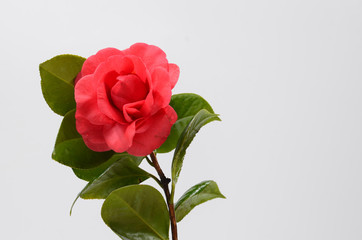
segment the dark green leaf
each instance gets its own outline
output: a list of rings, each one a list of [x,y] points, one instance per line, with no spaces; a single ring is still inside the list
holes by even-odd
[[[59,55],[39,65],[39,69],[41,78],[41,84],[43,95],[46,101],[49,106],[54,112],[63,116],[69,111],[75,108],[74,91],[74,80],[79,72],[80,72],[85,59],[81,57],[73,55]]]
[[[150,177],[150,174],[138,167],[133,161],[128,158],[124,158],[112,164],[104,173],[94,180],[87,185],[80,193],[80,197],[84,199],[103,199],[107,197],[110,193],[116,189],[129,185],[138,184],[144,181]]]
[[[75,123],[75,109],[66,114],[63,120],[59,130],[56,142],[52,156],[53,159],[67,166],[74,168],[79,168],[84,169],[93,168],[107,161],[114,153],[113,151],[101,152],[96,152],[89,149],[85,144],[82,138],[76,130]]]
[[[113,166],[113,164],[118,161],[130,161],[131,168],[136,167],[141,163],[143,157],[138,157],[131,155],[127,153],[115,153],[110,159],[98,166],[94,168],[88,169],[79,169],[73,168],[73,171],[76,175],[78,177],[89,182],[83,190],[79,193],[77,197],[74,201],[71,207],[70,214],[71,214],[74,205],[78,199],[82,195],[83,198],[96,198],[103,192],[104,196],[98,198],[105,198],[113,188],[113,190],[117,188],[117,181],[120,180],[121,182],[119,186],[128,185],[124,183],[128,179],[122,179],[122,176],[119,176],[115,175],[115,181],[108,179],[106,184],[99,184],[101,179],[97,178],[107,170],[107,173],[101,178],[105,180],[105,176],[110,176],[114,173],[119,174],[117,173],[123,174],[125,171],[122,169],[118,169],[117,165]],[[94,187],[102,186],[105,185],[103,189],[98,189]],[[104,194],[105,191],[108,191],[108,193]],[[109,168],[112,164],[111,170]],[[98,181],[93,181],[96,179]],[[149,177],[147,174],[147,178]],[[133,184],[132,182],[129,183]]]
[[[172,183],[174,187],[178,179],[182,166],[184,157],[186,153],[186,150],[192,141],[196,134],[201,128],[203,126],[210,122],[217,120],[220,121],[220,119],[217,114],[211,113],[204,109],[202,109],[196,114],[182,133],[179,139],[174,153],[172,165]]]
[[[183,196],[179,199],[175,206],[176,220],[178,222],[182,220],[194,207],[209,200],[216,198],[225,198],[220,192],[218,187],[216,183],[213,181],[204,181],[194,186],[185,192]]]
[[[168,240],[169,224],[169,217],[166,204],[161,194],[157,190],[150,186],[144,185],[131,185],[113,191],[106,199],[103,205],[101,214],[104,221],[117,235],[124,239],[131,240]]]
[[[109,159],[105,162],[94,168],[86,169],[79,169],[73,168],[73,171],[78,178],[88,181],[92,181],[98,177],[115,162],[119,160],[124,158],[132,160],[137,166],[142,162],[143,157],[138,157],[124,153],[116,153]]]
[[[173,150],[176,146],[179,138],[182,132],[195,114],[197,114],[201,109],[205,109],[214,114],[213,110],[207,101],[200,96],[196,94],[188,93],[184,93],[180,94],[176,94],[172,96],[170,104],[176,112],[178,116],[178,119],[174,125],[172,126],[170,134],[167,139],[159,149],[156,151],[160,153],[165,153]]]

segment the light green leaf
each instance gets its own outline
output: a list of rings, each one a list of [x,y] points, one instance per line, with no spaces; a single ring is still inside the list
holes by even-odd
[[[170,134],[167,139],[163,144],[157,151],[159,153],[164,153],[172,151],[176,146],[179,138],[182,132],[195,114],[197,114],[201,109],[205,109],[214,114],[213,110],[207,101],[200,96],[196,94],[188,93],[183,93],[181,94],[177,94],[173,95],[171,99],[170,104],[176,112],[178,116],[178,119],[172,127]]]
[[[220,121],[220,119],[217,114],[211,113],[204,109],[202,109],[196,114],[182,133],[179,139],[174,153],[172,165],[171,169],[172,171],[172,186],[173,184],[172,190],[174,190],[175,185],[177,182],[182,166],[186,151],[196,134],[201,128],[203,126],[210,122],[217,120]]]
[[[96,152],[89,149],[85,144],[82,138],[76,129],[75,124],[75,110],[72,110],[65,115],[59,130],[55,146],[52,154],[52,158],[57,161],[67,166],[74,168],[86,169],[93,168],[107,161],[114,153],[113,151],[101,152]]]
[[[150,186],[144,185],[131,185],[113,191],[106,199],[102,207],[101,215],[105,223],[119,236],[123,239],[132,240],[168,240],[169,226],[169,217],[166,204],[161,194],[157,190]]]
[[[209,200],[216,198],[225,198],[220,192],[217,184],[213,181],[203,181],[186,191],[183,195],[178,201],[175,206],[176,221],[178,222],[182,220],[193,208]]]
[[[74,80],[79,72],[80,72],[85,59],[81,57],[73,55],[59,55],[47,61],[40,64],[39,68],[41,79],[41,84],[43,95],[47,103],[52,110],[56,113],[63,116],[69,111],[75,108],[74,91]]]
[[[140,183],[144,181],[150,177],[150,174],[138,167],[133,161],[128,158],[122,158],[122,159],[112,164],[104,173],[94,180],[89,183],[80,193],[80,197],[84,199],[103,199],[107,197],[110,193],[116,189],[126,186]]]
[[[122,159],[128,159],[134,162],[137,166],[142,162],[143,158],[144,157],[138,157],[131,155],[127,153],[115,153],[112,157],[105,162],[94,168],[86,169],[81,169],[73,168],[73,171],[77,177],[83,180],[88,181],[92,181],[97,178],[107,169],[115,162]]]

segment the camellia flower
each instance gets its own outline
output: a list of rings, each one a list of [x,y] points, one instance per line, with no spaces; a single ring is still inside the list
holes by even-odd
[[[78,131],[82,136],[87,146],[94,151],[104,151],[113,150],[118,153],[126,151],[130,154],[137,156],[144,156],[161,146],[170,133],[170,129],[177,119],[177,114],[169,104],[172,95],[171,91],[179,78],[179,69],[177,65],[168,63],[165,53],[158,47],[141,43],[133,44],[129,49],[121,51],[113,48],[107,48],[100,51],[86,60],[75,82],[76,118],[76,126]]]

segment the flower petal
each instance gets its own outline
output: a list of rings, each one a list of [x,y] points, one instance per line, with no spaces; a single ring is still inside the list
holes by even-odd
[[[117,123],[113,125],[108,125],[104,126],[104,130],[103,132],[105,140],[108,146],[113,150],[120,153],[125,151],[132,145],[132,141],[135,133],[135,124],[134,122],[129,125],[122,125]]]
[[[151,114],[154,108],[154,98],[152,92],[149,92],[145,99],[142,108],[141,106],[140,112],[141,112],[143,116],[147,116]]]
[[[143,81],[136,75],[132,74],[127,75],[119,76],[117,78],[118,82],[112,87],[111,92],[111,98],[114,105],[119,109],[123,109],[123,106],[128,103],[136,102],[144,99],[147,95],[148,91],[147,87]]]
[[[77,131],[81,134],[84,141],[88,148],[89,148],[94,151],[101,152],[110,150],[110,148],[106,143],[103,134],[103,126],[91,124],[88,120],[83,117],[76,114],[76,125]]]
[[[94,74],[94,78],[98,80],[97,87],[97,101],[100,111],[110,118],[117,122],[121,123],[125,122],[121,112],[122,109],[118,109],[111,100],[111,90],[116,83],[118,82],[117,78],[121,75],[130,74],[133,70],[133,63],[130,59],[120,56],[113,56],[108,58],[108,60],[99,66]]]
[[[99,51],[94,55],[93,55],[88,58],[87,58],[82,67],[81,75],[84,76],[88,75],[89,74],[93,74],[100,63],[105,62],[108,58],[109,57],[115,55],[123,55],[122,51],[119,50],[114,48],[106,48]]]
[[[123,115],[125,119],[127,122],[131,122],[137,120],[137,119],[142,117],[142,114],[139,109],[142,107],[145,101],[143,100],[136,102],[128,103],[123,106]]]
[[[75,98],[77,106],[76,109],[76,115],[80,117],[86,118],[90,123],[95,124],[112,124],[114,120],[112,120],[105,115],[99,110],[97,102],[97,85],[93,78],[93,75],[87,75],[79,80],[75,88]]]
[[[177,82],[179,77],[180,72],[179,67],[175,64],[170,63],[169,66],[170,82],[172,90],[173,89]]]
[[[144,43],[137,43],[133,45],[128,49],[127,49],[122,52],[126,55],[134,55],[140,57],[145,64],[148,69],[151,70],[156,67],[160,67],[160,66],[166,69],[168,69],[168,62],[166,58],[166,54],[158,47],[153,45],[149,45]]]
[[[154,109],[156,113],[159,109],[166,107],[170,102],[172,93],[169,74],[165,69],[158,67],[153,70],[152,75],[152,92],[154,100]]]
[[[126,56],[124,57],[127,58],[133,62],[133,71],[132,73],[136,75],[145,83],[149,82],[148,81],[147,79],[150,79],[150,73],[145,64],[140,57],[131,55]]]
[[[148,119],[142,122],[142,126],[137,126],[144,131],[142,132],[137,132],[138,128],[136,129],[136,133],[134,136],[132,146],[126,151],[130,154],[137,156],[144,156],[150,154],[154,150],[160,147],[165,141],[170,133],[172,125],[176,122],[177,118],[177,114],[171,106],[167,106]],[[148,129],[145,131],[143,130]]]

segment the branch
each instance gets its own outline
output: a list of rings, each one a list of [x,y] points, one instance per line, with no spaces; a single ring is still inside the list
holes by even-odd
[[[169,213],[171,224],[172,239],[174,240],[178,240],[177,233],[177,227],[175,213],[174,204],[172,199],[170,193],[168,185],[169,184],[171,180],[165,176],[157,160],[156,156],[154,152],[153,151],[150,155],[153,165],[157,172],[160,178],[162,187],[164,191],[166,198],[169,211]]]

